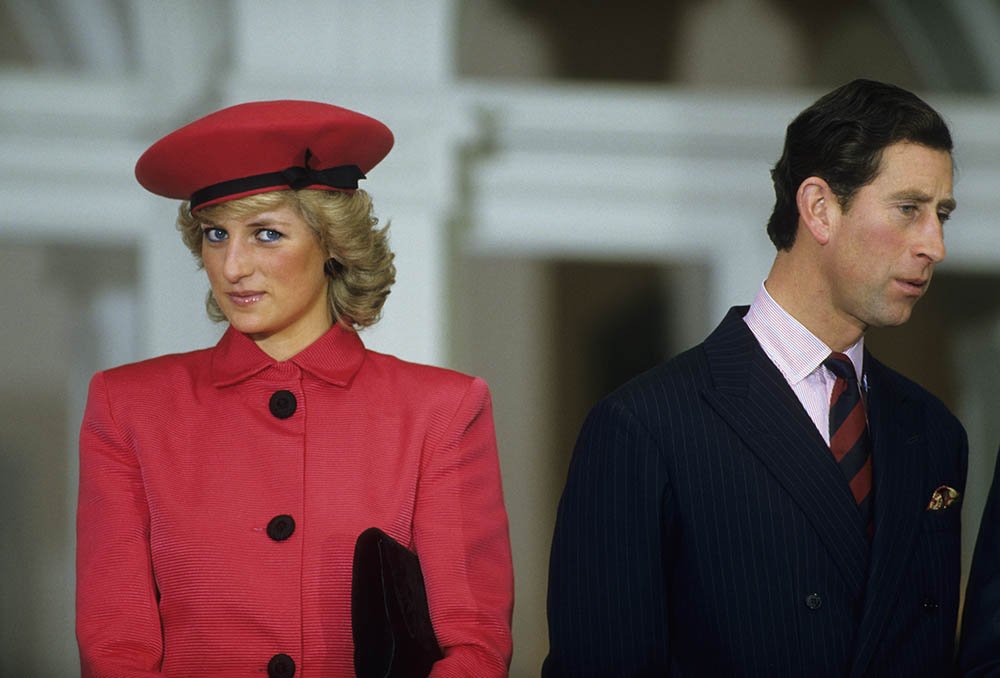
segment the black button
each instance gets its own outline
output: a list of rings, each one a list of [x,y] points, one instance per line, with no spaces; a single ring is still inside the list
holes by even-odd
[[[806,596],[804,601],[807,608],[811,610],[816,610],[820,608],[822,604],[822,600],[821,596],[817,593],[811,593]]]
[[[933,599],[928,597],[922,601],[922,607],[925,612],[932,613],[936,612],[939,608],[939,603]]]
[[[295,672],[295,664],[291,657],[285,654],[279,654],[273,655],[268,664],[268,674],[269,678],[291,678]]]
[[[286,419],[292,416],[296,410],[297,402],[294,394],[287,390],[279,390],[272,395],[269,402],[269,407],[272,415],[280,419]]]
[[[283,541],[290,537],[293,533],[295,529],[295,522],[291,515],[278,515],[271,519],[268,524],[267,529],[267,533],[270,538],[276,541]]]

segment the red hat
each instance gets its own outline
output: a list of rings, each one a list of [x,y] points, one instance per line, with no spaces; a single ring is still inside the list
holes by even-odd
[[[190,200],[192,210],[225,201],[270,191],[307,188],[350,192],[357,188],[360,179],[387,155],[393,144],[393,134],[383,123],[354,111],[319,102],[288,100],[245,103],[225,108],[194,121],[162,138],[145,151],[136,164],[135,175],[140,184],[148,190],[163,197]]]

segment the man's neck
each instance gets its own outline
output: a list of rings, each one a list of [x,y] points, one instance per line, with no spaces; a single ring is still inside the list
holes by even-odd
[[[866,329],[860,322],[837,309],[829,289],[816,274],[815,263],[805,266],[792,253],[781,251],[776,257],[765,283],[765,288],[774,301],[812,333],[835,351],[844,351],[860,339]]]

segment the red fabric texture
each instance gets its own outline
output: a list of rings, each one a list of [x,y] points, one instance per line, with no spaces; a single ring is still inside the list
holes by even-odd
[[[511,654],[512,565],[488,387],[479,379],[365,350],[356,333],[337,326],[290,361],[274,362],[248,338],[230,328],[215,348],[162,357],[101,372],[93,377],[81,431],[77,572],[77,629],[83,676],[266,676],[269,659],[281,652],[295,660],[295,678],[354,676],[350,612],[351,567],[355,540],[364,529],[375,525],[414,550],[421,560],[432,620],[445,655],[431,676],[506,676]],[[296,411],[285,420],[275,417],[268,405],[277,390],[289,390],[296,398]],[[266,534],[269,521],[282,513],[293,517],[296,528],[289,538],[277,542]]]

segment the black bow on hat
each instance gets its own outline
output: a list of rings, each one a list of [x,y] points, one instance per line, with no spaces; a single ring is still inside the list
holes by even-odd
[[[315,169],[309,166],[312,158],[311,150],[306,148],[303,166],[291,166],[279,172],[268,173],[222,182],[194,192],[190,200],[192,210],[204,203],[210,202],[220,197],[252,192],[258,189],[282,185],[286,185],[294,191],[317,185],[346,190],[358,189],[358,181],[366,177],[357,165],[344,165],[323,169]]]
[[[322,169],[315,169],[309,166],[312,156],[311,150],[306,148],[303,166],[292,166],[287,168],[280,173],[292,190],[300,190],[312,185],[321,185],[343,189],[357,189],[359,179],[365,179],[364,175],[356,165],[345,165]]]

